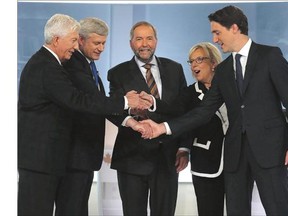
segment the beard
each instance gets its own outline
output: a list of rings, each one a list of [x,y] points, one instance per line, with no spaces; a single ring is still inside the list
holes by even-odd
[[[137,50],[133,49],[133,50],[136,57],[141,61],[146,63],[151,61],[154,54],[155,50],[154,50],[150,48],[142,48]]]

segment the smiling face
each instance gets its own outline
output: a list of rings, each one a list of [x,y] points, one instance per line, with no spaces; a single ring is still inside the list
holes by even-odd
[[[79,48],[84,55],[91,60],[97,60],[99,59],[102,52],[104,51],[106,42],[107,36],[102,36],[95,33],[91,33],[87,39],[83,38],[85,37],[80,36],[79,41]]]
[[[130,45],[134,53],[137,57],[140,60],[144,62],[149,62],[154,54],[157,44],[157,40],[155,36],[155,34],[151,26],[142,25],[135,28],[133,37],[130,41]]]
[[[239,31],[238,27],[233,24],[230,29],[228,29],[220,24],[216,22],[212,21],[211,24],[211,30],[213,37],[213,42],[218,44],[221,48],[224,53],[236,51],[233,49],[235,49],[234,45],[235,41],[237,41],[235,37],[237,32],[238,31]],[[237,27],[237,29],[234,28]]]
[[[52,39],[52,43],[47,46],[54,51],[57,56],[58,56],[60,61],[62,62],[66,61],[70,59],[75,49],[78,49],[78,40],[79,36],[78,32],[74,31],[72,31],[66,35],[62,37],[56,36]]]
[[[204,57],[208,57],[202,48],[199,48],[190,54],[189,59],[191,61],[192,61],[191,65],[191,69],[193,77],[198,81],[202,83],[208,88],[210,87],[212,79],[214,74],[214,70],[215,64],[211,62],[210,58],[204,58],[201,63],[197,63],[197,59],[200,59]]]

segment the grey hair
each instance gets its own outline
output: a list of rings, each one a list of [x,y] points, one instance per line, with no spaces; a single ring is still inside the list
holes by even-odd
[[[132,26],[132,27],[130,31],[130,40],[132,40],[134,36],[134,31],[137,27],[142,26],[148,26],[152,28],[154,32],[154,35],[157,41],[157,31],[155,27],[150,23],[145,21],[141,21],[136,23]]]
[[[202,43],[198,43],[191,47],[190,51],[189,52],[188,59],[192,53],[196,50],[200,48],[202,48],[203,49],[205,54],[209,57],[211,62],[214,63],[218,64],[222,61],[222,57],[221,53],[217,47],[209,42],[200,42]]]
[[[79,22],[77,21],[73,18],[67,15],[63,14],[56,14],[52,16],[47,22],[44,29],[44,35],[45,43],[47,44],[51,44],[53,37],[57,36],[61,37],[65,36],[72,31],[74,31],[79,32],[80,26]]]
[[[90,17],[80,20],[80,23],[81,27],[79,33],[80,36],[86,39],[89,38],[90,34],[95,33],[102,36],[107,36],[109,32],[109,28],[107,24],[102,20],[98,18]]]

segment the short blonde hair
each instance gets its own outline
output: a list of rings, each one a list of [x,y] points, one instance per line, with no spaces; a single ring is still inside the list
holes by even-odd
[[[190,52],[189,50],[188,60],[190,56],[196,49],[202,48],[207,57],[209,57],[210,61],[213,63],[217,64],[217,65],[222,61],[222,57],[221,53],[217,47],[209,42],[200,42],[191,47]]]

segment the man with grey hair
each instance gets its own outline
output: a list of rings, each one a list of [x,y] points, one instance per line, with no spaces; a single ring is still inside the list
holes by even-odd
[[[18,117],[18,167],[19,177],[18,200],[18,216],[53,216],[54,202],[56,205],[56,213],[58,208],[62,203],[57,202],[60,194],[59,187],[63,181],[67,170],[68,153],[70,152],[70,139],[72,131],[72,117],[75,111],[80,112],[85,112],[93,114],[107,114],[122,115],[124,109],[140,107],[144,109],[152,105],[148,102],[140,99],[139,95],[134,92],[130,92],[123,97],[111,98],[96,92],[89,94],[85,94],[74,86],[69,78],[67,71],[63,68],[62,63],[70,59],[72,54],[78,47],[78,42],[80,25],[76,20],[69,16],[61,14],[54,14],[47,22],[44,29],[45,43],[29,60],[22,71],[19,88]]]
[[[105,129],[105,114],[92,115],[89,113],[77,112],[73,117],[73,121],[71,145],[71,149],[69,156],[68,168],[63,182],[60,187],[60,196],[58,200],[61,204],[56,214],[63,215],[75,215],[88,216],[88,204],[92,182],[93,182],[94,172],[99,170],[102,164],[103,156]],[[91,64],[95,64],[104,50],[109,30],[108,26],[103,20],[92,17],[88,17],[79,21],[81,26],[79,33],[79,49],[73,53],[71,59],[64,64],[64,68],[67,70],[72,81],[77,88],[86,93],[92,94],[97,91],[100,95],[105,95],[105,90],[97,70],[94,75]]]

